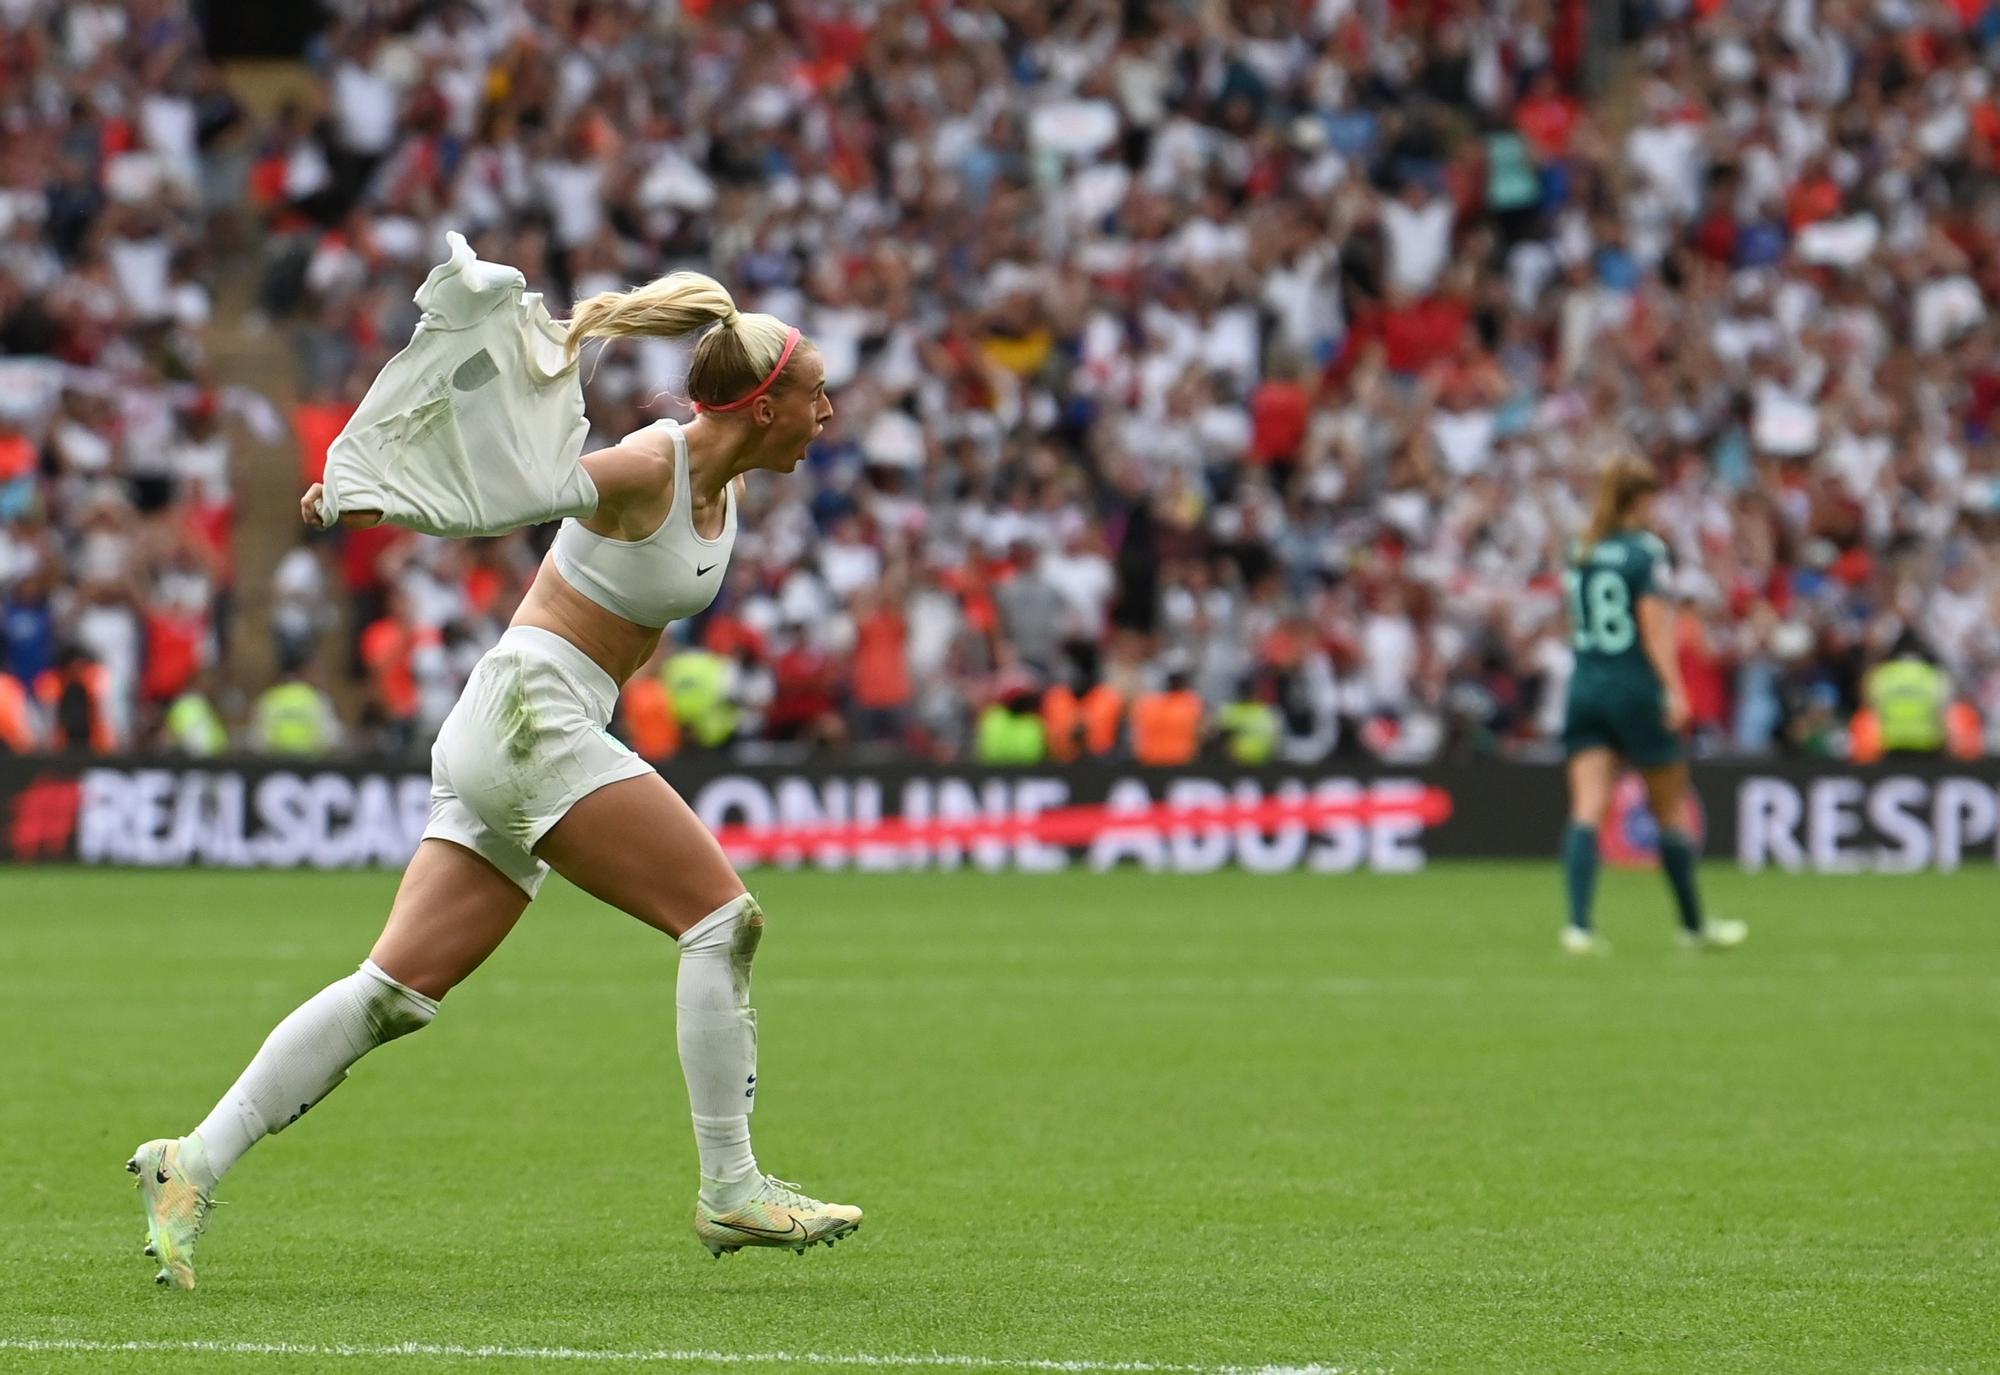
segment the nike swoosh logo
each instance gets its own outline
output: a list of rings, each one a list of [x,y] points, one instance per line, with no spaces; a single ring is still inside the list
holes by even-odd
[[[696,569],[696,576],[701,576],[712,570],[717,565],[709,565],[707,566],[698,566]]]
[[[726,1222],[718,1219],[714,1220],[716,1224],[746,1234],[771,1238],[786,1238],[796,1235],[802,1239],[808,1235],[806,1230],[798,1218],[792,1217],[788,1228],[782,1231]]]

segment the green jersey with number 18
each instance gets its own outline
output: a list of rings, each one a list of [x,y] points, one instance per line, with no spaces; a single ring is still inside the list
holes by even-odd
[[[1587,548],[1578,547],[1563,577],[1579,683],[1608,687],[1659,685],[1658,676],[1645,654],[1639,626],[1639,601],[1648,594],[1665,595],[1667,548],[1655,534],[1640,530],[1620,531]]]

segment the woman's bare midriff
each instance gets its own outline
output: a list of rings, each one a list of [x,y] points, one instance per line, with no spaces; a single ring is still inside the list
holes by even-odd
[[[545,559],[509,625],[535,627],[557,635],[572,643],[602,668],[621,686],[651,659],[664,631],[638,624],[598,606],[567,583],[554,568],[552,558]]]

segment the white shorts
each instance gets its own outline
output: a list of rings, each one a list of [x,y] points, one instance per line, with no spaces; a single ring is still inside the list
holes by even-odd
[[[533,898],[546,877],[549,867],[533,855],[533,848],[578,800],[608,784],[655,771],[607,730],[619,692],[613,678],[572,643],[548,631],[530,627],[511,627],[477,663],[461,696],[441,726],[432,750],[432,804],[424,837],[453,841],[488,860]]]

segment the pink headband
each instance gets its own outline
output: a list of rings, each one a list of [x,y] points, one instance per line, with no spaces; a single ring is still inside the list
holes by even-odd
[[[726,404],[708,405],[693,401],[690,406],[695,413],[733,411],[749,405],[768,391],[784,370],[802,336],[799,327],[792,327],[788,332],[786,342],[774,368],[752,392],[737,400]]]

